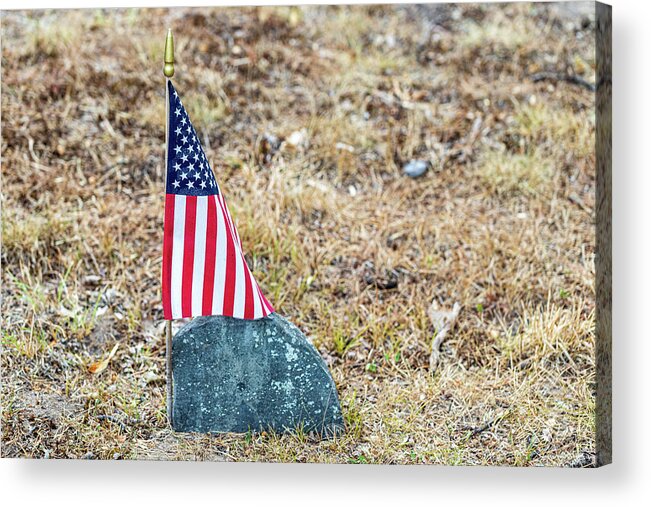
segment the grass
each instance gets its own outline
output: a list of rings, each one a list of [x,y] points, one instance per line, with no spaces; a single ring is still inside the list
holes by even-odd
[[[9,457],[112,459],[148,459],[418,464],[564,466],[594,448],[594,94],[566,83],[533,83],[528,77],[536,71],[575,72],[589,80],[594,73],[594,21],[589,18],[579,38],[556,5],[490,5],[461,5],[3,12],[2,114],[2,455]],[[197,435],[172,433],[166,425],[164,324],[160,302],[164,90],[160,62],[166,26],[174,28],[178,64],[175,83],[191,115],[238,226],[250,267],[275,308],[308,334],[331,369],[340,394],[347,430],[344,436],[321,442],[299,430],[295,434]],[[427,369],[435,330],[426,313],[434,298],[444,310],[461,303],[460,319],[443,344],[437,371]],[[430,170],[414,181],[401,173],[410,159],[427,160]],[[117,346],[105,369],[93,375],[88,369]]]
[[[532,194],[540,193],[547,196],[552,186],[552,178],[556,172],[550,161],[542,156],[535,150],[530,154],[518,154],[499,152],[488,152],[479,159],[478,166],[485,187],[498,194],[511,194],[515,193]]]

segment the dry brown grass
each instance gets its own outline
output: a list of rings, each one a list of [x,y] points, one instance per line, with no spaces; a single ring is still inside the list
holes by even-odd
[[[566,465],[594,449],[594,95],[565,83],[533,83],[527,76],[541,70],[571,72],[590,80],[594,70],[594,22],[570,21],[552,5],[485,5],[457,6],[258,8],[4,13],[2,21],[2,266],[2,456],[113,458],[524,465]],[[164,90],[160,62],[166,26],[174,28],[177,45],[177,87],[183,95],[236,220],[253,271],[275,307],[311,336],[329,365],[339,389],[348,430],[342,438],[319,442],[307,435],[175,435],[165,426],[164,347],[159,282],[162,231]],[[427,371],[433,329],[426,312],[433,298],[444,308],[462,303],[458,324],[443,344],[439,369]],[[418,181],[401,175],[401,166],[413,157],[427,160],[433,168]],[[107,369],[96,376],[87,367],[107,354],[117,342],[119,346]]]

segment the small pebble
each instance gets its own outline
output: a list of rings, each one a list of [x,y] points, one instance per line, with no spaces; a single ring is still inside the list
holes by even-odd
[[[307,145],[307,132],[304,128],[299,131],[295,131],[286,139],[287,143],[294,147],[304,146]]]
[[[403,169],[404,174],[412,178],[416,178],[422,176],[427,170],[429,166],[428,161],[418,160],[412,160],[404,166]]]
[[[143,380],[144,380],[146,384],[157,381],[159,379],[158,375],[155,372],[151,371],[147,371],[143,376]]]

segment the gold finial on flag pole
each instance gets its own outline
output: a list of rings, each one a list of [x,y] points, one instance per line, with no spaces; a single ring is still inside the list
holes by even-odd
[[[169,28],[167,34],[165,46],[164,67],[163,72],[166,77],[171,78],[174,74],[174,44],[172,32],[171,28]]]

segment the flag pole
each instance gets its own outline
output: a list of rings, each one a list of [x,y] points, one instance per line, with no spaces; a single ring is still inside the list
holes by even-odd
[[[169,28],[166,37],[164,57],[164,65],[163,72],[166,78],[165,83],[166,110],[165,121],[165,173],[167,179],[168,153],[168,146],[169,134],[168,130],[169,124],[169,92],[168,81],[174,74],[174,46],[171,28]],[[166,408],[168,423],[172,426],[173,387],[172,360],[172,321],[167,319],[166,324]]]

